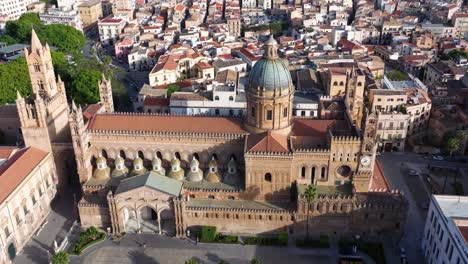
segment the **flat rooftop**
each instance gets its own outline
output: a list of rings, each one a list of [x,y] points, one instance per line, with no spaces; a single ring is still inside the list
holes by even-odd
[[[434,195],[434,198],[437,202],[444,215],[448,218],[456,217],[457,218],[468,218],[468,196],[459,196],[439,195]]]

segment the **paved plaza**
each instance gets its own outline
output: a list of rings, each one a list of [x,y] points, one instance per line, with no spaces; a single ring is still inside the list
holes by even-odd
[[[71,257],[71,264],[83,263],[104,264],[117,264],[134,263],[157,264],[183,264],[187,259],[194,258],[204,264],[218,263],[223,260],[231,264],[246,264],[254,257],[265,263],[275,264],[276,263],[306,263],[311,264],[332,263],[329,250],[315,252],[312,250],[299,250],[294,248],[284,247],[257,246],[233,244],[209,244],[199,243],[197,244],[193,241],[179,239],[156,235],[127,235],[122,241],[118,242],[107,241],[95,246],[89,250],[85,251],[80,257]],[[145,243],[145,248],[141,245]]]

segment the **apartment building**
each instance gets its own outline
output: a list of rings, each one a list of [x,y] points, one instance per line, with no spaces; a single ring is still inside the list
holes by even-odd
[[[424,229],[421,245],[427,264],[437,264],[441,263],[452,264],[461,264],[468,263],[468,196],[432,195]]]

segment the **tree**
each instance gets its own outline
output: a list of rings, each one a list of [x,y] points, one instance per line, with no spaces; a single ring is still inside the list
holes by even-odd
[[[54,264],[68,264],[69,262],[69,257],[68,253],[64,252],[65,251],[60,251],[52,256],[51,263]]]
[[[33,28],[37,31],[43,27],[43,23],[41,22],[39,17],[37,13],[24,13],[20,18],[16,20],[12,20],[7,22],[5,28],[5,34],[16,40],[14,41],[24,43],[29,42],[31,37],[31,33]]]
[[[80,68],[75,72],[71,74],[71,78],[72,78],[69,89],[70,97],[78,104],[84,104],[95,103],[99,101],[99,94],[98,83],[102,76],[101,72],[92,69]]]
[[[311,202],[315,199],[317,195],[317,191],[315,186],[311,185],[308,185],[306,189],[305,188],[304,196],[307,202],[307,219],[306,228],[307,240],[309,240],[309,222],[310,206]]]
[[[175,84],[171,84],[169,85],[168,85],[166,89],[167,89],[167,98],[170,98],[173,93],[176,92],[180,91],[181,87]]]
[[[198,264],[199,263],[195,258],[191,258],[191,259],[185,261],[185,264]]]
[[[261,263],[258,259],[254,258],[252,260],[251,258],[250,264],[261,264]]]
[[[403,81],[408,79],[408,76],[404,73],[400,71],[396,70],[392,70],[386,74],[388,79],[389,79],[393,81]]]
[[[458,130],[460,131],[453,131],[447,132],[444,136],[444,146],[445,150],[449,152],[450,156],[452,156],[454,151],[455,152],[459,150],[462,149],[464,150],[466,142],[468,138],[468,134],[464,131],[462,130]]]
[[[78,51],[82,49],[86,43],[86,38],[81,32],[74,28],[70,26],[59,24],[52,24],[44,26],[40,31],[39,29],[38,35],[42,42],[46,42],[50,45],[58,48],[62,51],[69,53]]]
[[[22,96],[27,96],[31,94],[32,90],[31,83],[25,58],[20,58],[16,60],[5,64],[0,64],[0,105],[15,102],[17,95],[18,90]]]

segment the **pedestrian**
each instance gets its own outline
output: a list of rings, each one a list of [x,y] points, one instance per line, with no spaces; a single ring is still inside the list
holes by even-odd
[[[196,245],[198,245],[199,239],[198,235],[196,238]]]

